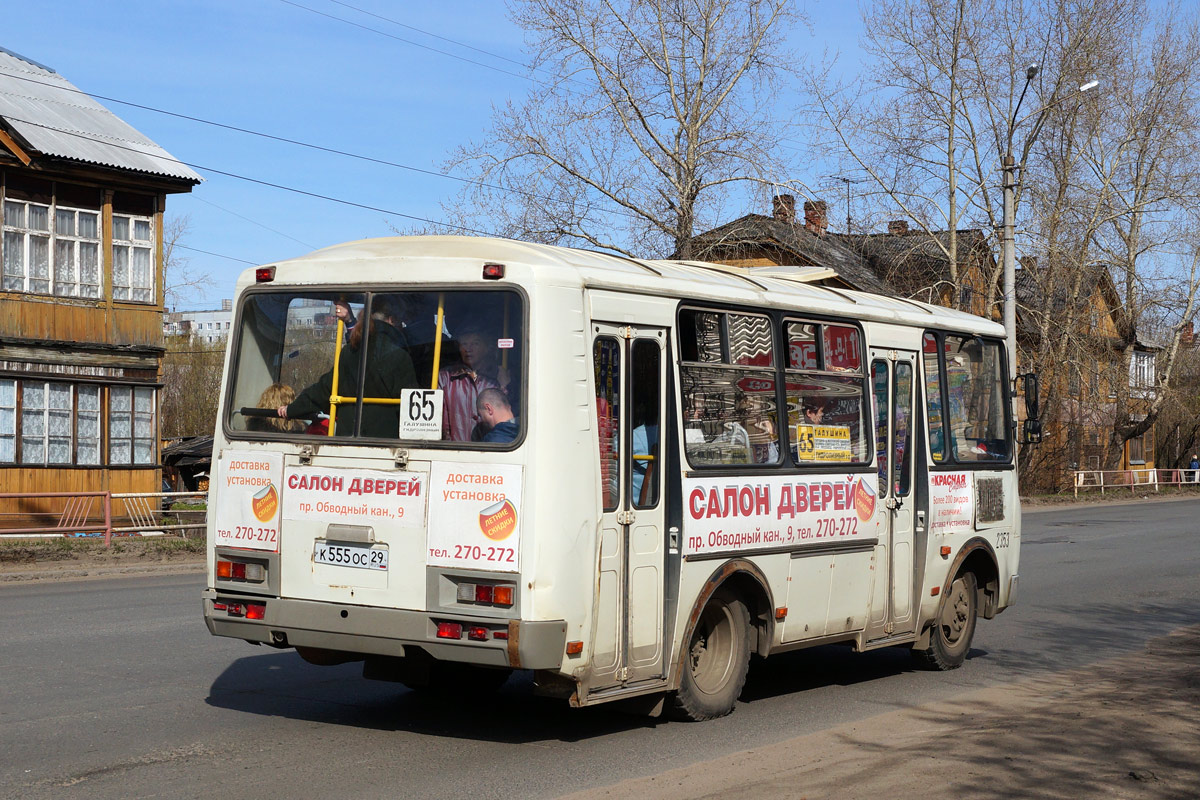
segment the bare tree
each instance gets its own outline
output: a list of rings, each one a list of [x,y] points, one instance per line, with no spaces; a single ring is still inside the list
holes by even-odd
[[[811,71],[808,82],[813,88],[814,145],[852,169],[863,172],[876,189],[865,195],[886,208],[868,211],[868,216],[905,216],[926,233],[948,262],[948,294],[957,306],[963,296],[958,230],[979,227],[995,247],[1002,222],[1001,160],[1009,148],[1010,130],[1025,84],[1027,63],[1040,60],[1042,78],[1034,87],[1028,112],[1056,106],[1068,92],[1082,54],[1100,50],[1102,36],[1113,29],[1101,23],[1101,10],[1067,0],[882,0],[865,8],[863,50],[870,59],[862,75],[849,80],[835,81],[833,61]],[[1012,132],[1017,163],[1025,164],[1035,138],[1026,127]],[[979,288],[989,309],[996,305],[1000,263]],[[1111,7],[1105,7],[1105,20],[1113,18]]]
[[[1071,0],[884,0],[871,6],[866,16],[864,49],[873,57],[863,78],[835,84],[830,66],[812,75],[815,105],[826,135],[816,140],[863,172],[877,185],[876,201],[897,209],[929,234],[949,263],[950,297],[961,298],[957,229],[978,227],[996,243],[1002,221],[1001,160],[1011,145],[1021,176],[1017,195],[1019,248],[1029,266],[1021,276],[1021,365],[1043,372],[1048,422],[1069,434],[1054,439],[1059,445],[1026,451],[1026,475],[1056,471],[1051,465],[1077,460],[1078,431],[1100,432],[1096,447],[1106,465],[1113,466],[1127,442],[1152,427],[1169,393],[1129,385],[1134,353],[1159,346],[1158,385],[1169,389],[1177,360],[1179,335],[1196,302],[1196,276],[1184,234],[1194,229],[1197,142],[1196,95],[1200,66],[1194,10],[1177,8],[1151,10],[1143,0],[1115,0],[1102,4]],[[1015,114],[1030,61],[1041,65],[1019,117]],[[998,301],[998,266],[983,282],[988,309]],[[1102,89],[1082,96],[1076,87],[1097,77]],[[1111,325],[1097,318],[1097,301],[1112,307]]]
[[[169,336],[167,340],[167,351],[164,358],[162,373],[163,386],[160,397],[163,436],[170,438],[210,434],[214,431],[226,342],[209,343],[197,336]]]
[[[189,215],[181,215],[168,218],[164,221],[163,237],[164,290],[165,300],[168,309],[176,307],[189,296],[213,286],[213,280],[209,273],[193,269],[190,260],[180,252],[182,240],[191,232],[191,221]]]
[[[482,140],[458,151],[450,164],[486,185],[474,185],[451,212],[475,208],[473,227],[485,227],[516,238],[609,249],[632,254],[690,256],[695,227],[714,222],[731,187],[769,180],[778,173],[776,154],[787,131],[774,101],[780,77],[788,74],[793,60],[783,47],[783,34],[798,17],[790,0],[698,0],[649,3],[627,0],[514,0],[512,16],[527,33],[535,76],[554,75],[536,87],[525,100],[496,107],[491,129]]]

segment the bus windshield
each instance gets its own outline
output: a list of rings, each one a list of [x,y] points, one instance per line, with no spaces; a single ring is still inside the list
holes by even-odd
[[[330,436],[383,440],[415,439],[459,443],[463,446],[502,446],[520,439],[522,420],[523,299],[518,292],[501,290],[445,291],[275,291],[250,293],[240,307],[239,329],[231,365],[228,429],[249,436]]]

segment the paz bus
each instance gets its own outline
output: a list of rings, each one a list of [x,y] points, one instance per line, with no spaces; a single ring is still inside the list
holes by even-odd
[[[513,670],[531,670],[535,691],[584,706],[635,698],[649,710],[700,721],[732,711],[752,657],[841,642],[861,651],[902,645],[935,669],[962,665],[980,617],[990,619],[1015,601],[1020,531],[1012,394],[1000,324],[916,301],[816,285],[829,271],[808,267],[741,268],[700,262],[641,260],[588,251],[472,237],[400,237],[347,243],[244,272],[239,282],[215,436],[203,612],[210,633],[297,652],[316,665],[362,661],[364,676],[425,688],[481,690],[500,686]]]

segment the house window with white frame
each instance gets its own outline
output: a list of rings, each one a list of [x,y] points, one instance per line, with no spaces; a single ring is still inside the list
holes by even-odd
[[[22,291],[45,294],[50,294],[51,205],[16,199],[5,199],[3,213],[3,275],[2,288],[7,291]]]
[[[1134,352],[1132,356],[1130,382],[1132,387],[1146,389],[1155,387],[1155,361],[1153,353],[1143,352]]]
[[[155,464],[154,453],[154,410],[155,400],[153,388],[145,387],[114,386],[110,389],[109,410],[109,463],[114,465],[121,464]]]
[[[152,217],[123,214],[113,214],[112,268],[114,301],[154,302],[154,221]]]
[[[100,401],[101,387],[97,385],[82,384],[77,387],[76,435],[76,463],[82,465],[101,465],[101,410]]]
[[[0,463],[11,464],[15,462],[16,456],[16,412],[17,382],[12,379],[0,379]]]
[[[23,381],[22,387],[21,432],[21,464],[70,464],[72,460],[73,434],[73,394],[71,384],[39,381]]]
[[[53,256],[54,272],[54,295],[67,297],[100,298],[101,291],[99,255],[100,241],[100,214],[96,211],[55,206],[55,235]]]

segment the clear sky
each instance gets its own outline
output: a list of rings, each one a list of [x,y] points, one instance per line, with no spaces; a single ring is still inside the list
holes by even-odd
[[[117,5],[84,0],[58,0],[52,21],[38,4],[11,4],[5,10],[0,45],[54,69],[82,91],[436,172],[455,146],[481,137],[488,128],[492,105],[523,96],[530,84],[525,75],[522,32],[509,22],[503,3],[478,0],[436,3],[377,0],[152,0],[129,0]],[[443,202],[455,198],[460,184],[445,178],[324,153],[102,100],[102,104],[207,178],[190,193],[168,197],[167,217],[187,215],[191,228],[181,244],[238,260],[185,250],[190,269],[211,275],[213,286],[178,307],[196,309],[218,306],[247,264],[269,263],[350,239],[390,235],[418,223],[402,215],[440,221]],[[844,2],[808,3],[812,26],[795,30],[791,44],[796,53],[820,53],[826,46],[853,54],[860,24],[857,6]],[[366,210],[241,181],[214,169],[382,209]],[[730,209],[737,215],[759,208]]]

